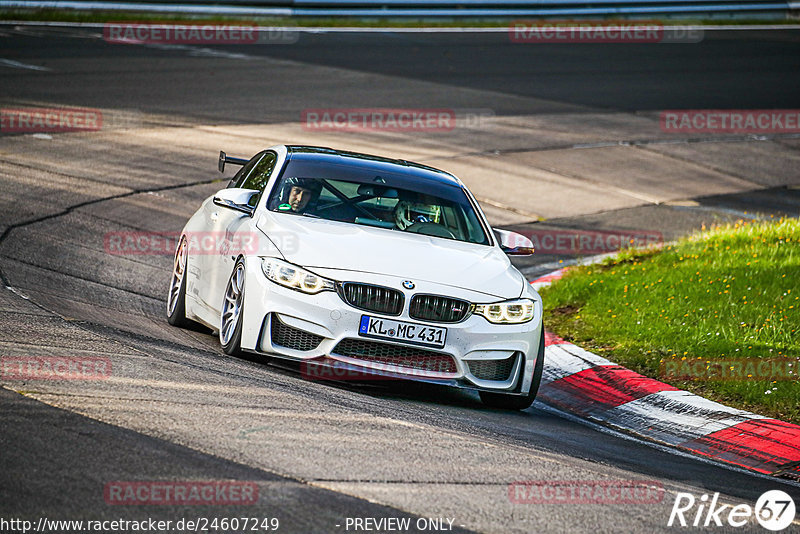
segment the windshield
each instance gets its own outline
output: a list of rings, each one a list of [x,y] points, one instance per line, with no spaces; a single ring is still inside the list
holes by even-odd
[[[359,172],[354,172],[355,176],[348,176],[329,165],[314,170],[314,165],[303,164],[293,166],[289,165],[273,189],[268,202],[268,210],[381,228],[480,244],[489,244],[488,238],[473,207],[464,191],[458,186],[389,174],[358,176]]]

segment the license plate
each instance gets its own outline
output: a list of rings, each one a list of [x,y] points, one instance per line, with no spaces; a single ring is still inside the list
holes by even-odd
[[[360,322],[359,335],[379,339],[386,339],[440,348],[444,347],[446,339],[447,329],[442,328],[391,320],[363,315]]]

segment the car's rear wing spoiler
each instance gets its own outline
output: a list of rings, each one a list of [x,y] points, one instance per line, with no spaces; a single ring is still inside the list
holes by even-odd
[[[233,157],[228,156],[224,151],[220,151],[219,158],[218,166],[219,172],[224,172],[225,164],[229,163],[237,165],[244,165],[250,160],[246,159]]]

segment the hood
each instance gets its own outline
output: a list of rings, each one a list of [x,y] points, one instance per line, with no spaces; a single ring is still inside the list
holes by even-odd
[[[513,267],[505,254],[497,247],[474,244],[416,234],[278,213],[260,215],[256,226],[274,242],[287,261],[311,269],[317,268],[363,272],[405,278],[415,281],[423,281],[471,290],[503,299],[517,298],[522,292],[525,282],[524,277]]]

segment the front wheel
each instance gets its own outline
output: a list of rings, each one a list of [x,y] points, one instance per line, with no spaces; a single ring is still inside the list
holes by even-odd
[[[543,329],[539,346],[537,358],[530,390],[528,394],[524,396],[510,395],[508,394],[480,391],[479,394],[482,401],[485,405],[495,408],[513,410],[523,410],[531,406],[535,399],[539,388],[543,372],[544,352],[545,346]]]
[[[219,335],[223,351],[227,354],[237,356],[241,355],[241,338],[243,319],[243,307],[245,280],[245,268],[244,259],[240,258],[236,263],[227,285],[223,302]]]
[[[167,318],[170,325],[181,327],[190,326],[191,322],[186,318],[185,311],[186,287],[187,247],[186,237],[182,237],[176,250],[173,266],[173,270],[167,300]]]

